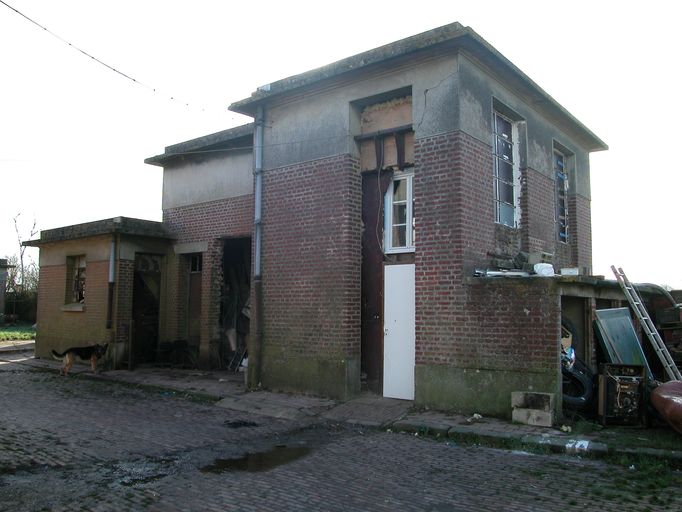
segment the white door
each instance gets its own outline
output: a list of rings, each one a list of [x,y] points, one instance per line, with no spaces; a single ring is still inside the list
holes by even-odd
[[[405,265],[388,265],[384,267],[384,342],[383,389],[383,397],[413,400],[414,396],[415,336],[415,265],[410,263]]]

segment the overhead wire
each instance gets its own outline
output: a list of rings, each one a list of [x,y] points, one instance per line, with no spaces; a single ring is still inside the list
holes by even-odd
[[[7,3],[3,0],[0,0],[0,3],[34,25],[38,27],[60,41],[94,61],[126,79],[155,93],[160,94],[167,95],[170,100],[182,103],[188,107],[196,107],[189,103],[174,96],[162,92],[156,88],[145,83],[119,70],[60,36],[43,25]],[[195,105],[202,111],[206,111],[206,107]]]

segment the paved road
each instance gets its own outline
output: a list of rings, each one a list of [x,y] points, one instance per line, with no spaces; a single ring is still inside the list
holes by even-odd
[[[354,429],[328,424],[308,424],[239,413],[164,393],[78,377],[64,378],[50,372],[0,361],[0,510],[22,511],[45,510],[265,511],[310,510],[349,511],[353,510],[454,512],[459,511],[595,510],[602,511],[651,510],[682,510],[678,476],[673,475],[667,489],[651,489],[642,472],[600,462],[562,456],[537,455],[433,441],[405,434]]]

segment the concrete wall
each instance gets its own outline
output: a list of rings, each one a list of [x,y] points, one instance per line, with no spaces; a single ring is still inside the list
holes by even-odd
[[[250,194],[253,190],[253,159],[251,149],[245,150],[228,150],[224,153],[216,153],[209,157],[204,157],[181,163],[164,167],[162,207],[164,210]]]
[[[520,117],[520,167],[522,175],[521,204],[521,226],[515,230],[500,226],[496,227],[496,250],[501,253],[509,252],[512,257],[517,250],[532,251],[542,251],[555,253],[555,266],[580,266],[591,270],[590,172],[588,152],[568,127],[563,127],[539,106],[529,104],[528,100],[498,80],[492,71],[484,68],[465,55],[460,55],[458,76],[459,90],[460,130],[488,145],[492,145],[492,113],[494,109],[508,109]],[[569,244],[558,242],[554,217],[555,207],[555,178],[552,165],[552,157],[555,142],[571,153],[569,160]]]
[[[425,56],[424,60],[406,65],[377,69],[375,73],[345,78],[332,87],[278,100],[266,109],[266,120],[264,165],[267,170],[342,154],[349,154],[359,158],[359,149],[352,137],[360,133],[359,117],[361,108],[356,103],[367,104],[367,99],[400,89],[411,88],[413,99],[413,118],[417,138],[455,129],[458,116],[456,97],[457,58],[452,56]],[[428,88],[426,105],[423,94]]]

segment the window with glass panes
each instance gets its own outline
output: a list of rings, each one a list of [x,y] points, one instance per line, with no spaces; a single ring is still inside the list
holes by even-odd
[[[560,152],[555,150],[553,154],[553,164],[555,176],[556,202],[556,214],[557,232],[558,240],[565,243],[568,243],[568,177],[566,171],[565,155]]]
[[[514,137],[514,126],[512,121],[498,113],[494,111],[494,139],[493,143],[494,161],[495,212],[495,221],[511,227],[516,227],[516,201],[515,180],[518,164],[515,160]]]
[[[394,252],[409,251],[414,249],[415,237],[415,228],[413,210],[413,174],[400,174],[395,176],[387,191],[385,201],[385,252]]]

